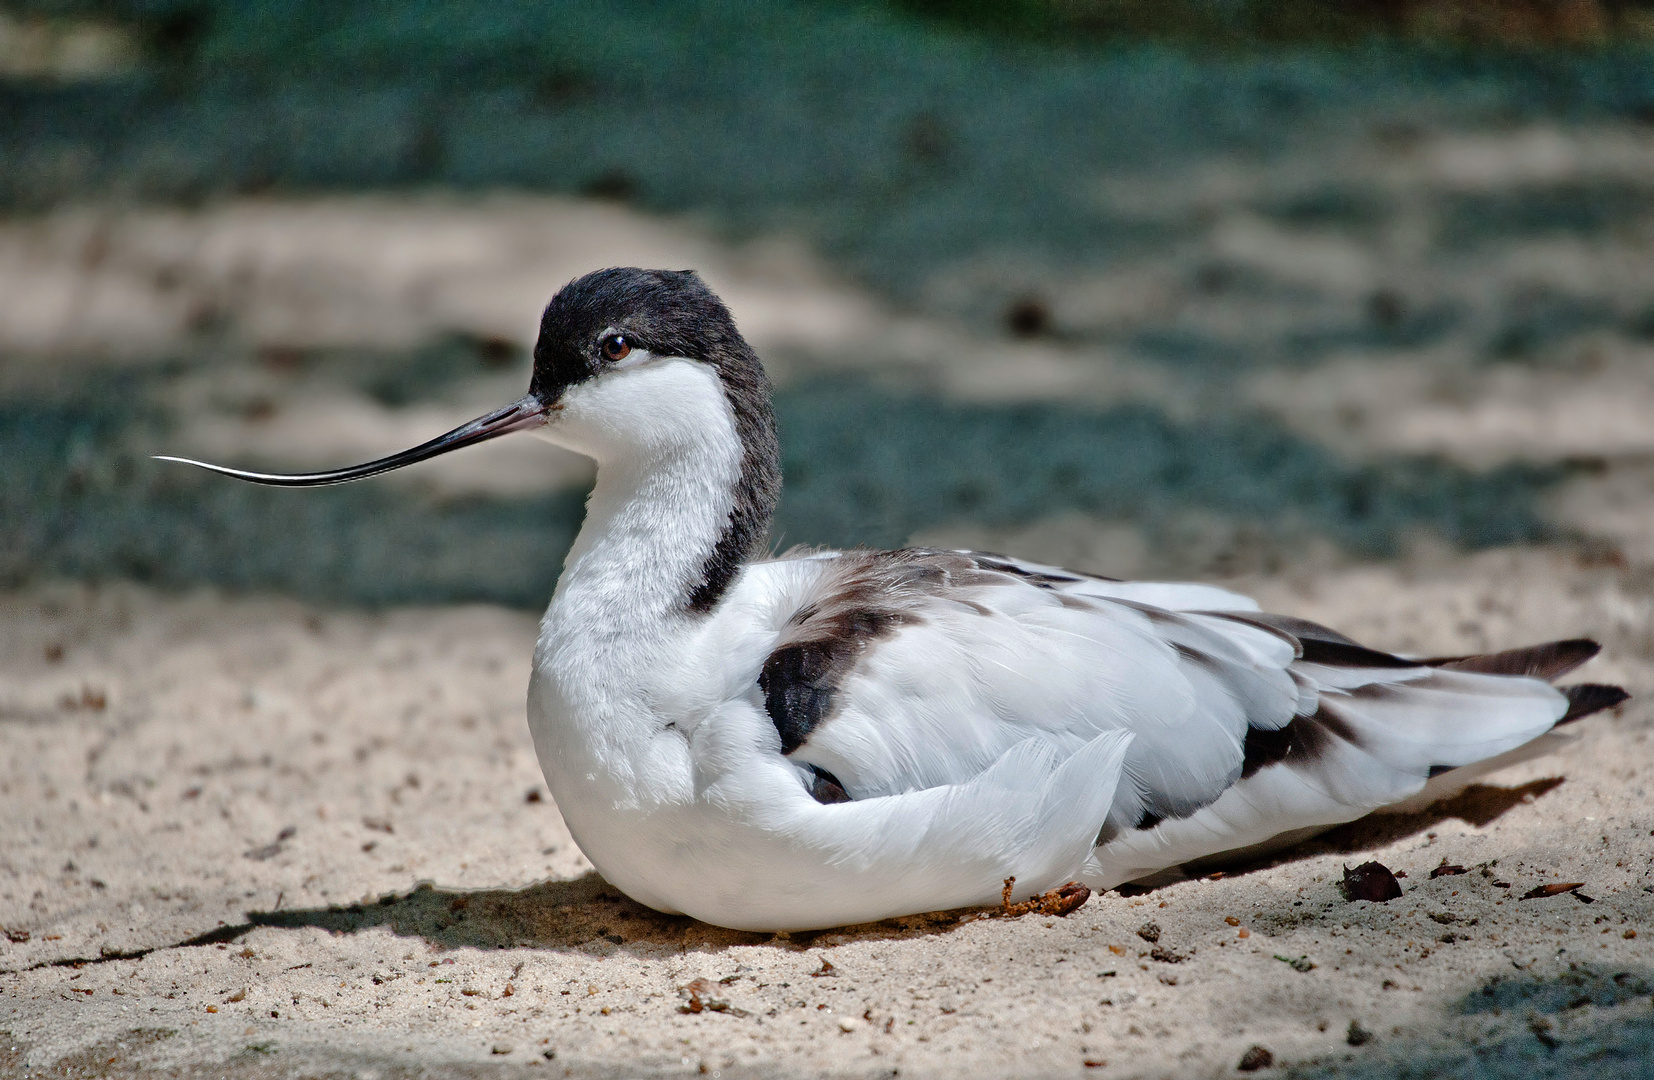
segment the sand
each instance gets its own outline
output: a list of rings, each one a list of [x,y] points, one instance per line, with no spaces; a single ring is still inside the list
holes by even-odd
[[[1646,707],[1591,719],[1563,751],[1500,773],[1428,813],[1346,826],[1271,865],[1131,896],[1100,895],[1069,918],[974,919],[956,912],[790,937],[735,933],[657,914],[625,900],[588,869],[543,792],[522,715],[533,619],[487,607],[332,613],[277,600],[161,596],[129,586],[60,586],[7,597],[3,670],[5,867],[0,1021],[11,1033],[10,1069],[95,1067],[98,1075],[414,1075],[435,1074],[920,1076],[1225,1075],[1257,1044],[1280,1065],[1382,1074],[1404,1061],[1449,1068],[1486,1053],[1516,1071],[1597,1057],[1597,1068],[1632,1076],[1653,1045],[1654,818]],[[1499,644],[1591,629],[1608,645],[1587,674],[1640,689],[1654,684],[1646,647],[1647,582],[1551,552],[1499,552],[1422,569],[1374,568],[1255,584],[1272,606],[1327,620],[1398,648],[1451,649],[1483,635]],[[1345,901],[1338,888],[1343,866],[1374,858],[1405,874],[1403,897],[1385,904]],[[714,1007],[688,1013],[681,987],[707,978]],[[1531,888],[1581,880],[1580,894],[1519,901]],[[1466,866],[1464,875],[1429,877],[1442,862]],[[1373,1038],[1351,1047],[1352,1022]]]

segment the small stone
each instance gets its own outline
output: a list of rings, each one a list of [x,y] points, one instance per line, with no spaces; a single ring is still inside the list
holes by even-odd
[[[1364,1045],[1373,1039],[1373,1033],[1362,1027],[1357,1020],[1352,1019],[1349,1024],[1346,1036],[1346,1043],[1354,1048]]]
[[[1156,943],[1160,940],[1161,930],[1157,923],[1149,922],[1138,928],[1136,932],[1139,937],[1148,942],[1152,943]]]
[[[1352,869],[1344,868],[1343,888],[1349,901],[1365,901],[1383,903],[1403,896],[1402,890],[1395,876],[1387,867],[1375,861],[1369,861]]]
[[[512,1053],[514,1048],[511,1044],[501,1043],[497,1043],[492,1046],[491,1053],[495,1055],[504,1055]]]
[[[845,1016],[838,1019],[837,1024],[841,1031],[848,1033],[855,1031],[860,1027],[862,1022],[855,1017]]]
[[[1273,1055],[1268,1049],[1255,1044],[1244,1053],[1237,1066],[1239,1071],[1250,1072],[1261,1070],[1272,1066],[1274,1062]]]
[[[1091,891],[1089,887],[1077,882],[1070,882],[1044,895],[1041,899],[1040,912],[1059,917],[1066,917],[1084,905],[1091,896]],[[1047,922],[1046,927],[1052,927],[1053,923]]]

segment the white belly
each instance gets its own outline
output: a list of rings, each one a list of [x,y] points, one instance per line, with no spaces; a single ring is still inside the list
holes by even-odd
[[[1129,736],[1110,732],[1069,756],[1035,738],[1009,752],[992,769],[966,783],[835,805],[819,805],[804,789],[793,766],[775,751],[773,727],[756,702],[730,701],[687,738],[655,718],[607,718],[636,734],[643,719],[659,733],[618,744],[556,694],[553,679],[537,675],[530,691],[529,722],[547,784],[581,850],[607,880],[642,904],[731,928],[768,931],[823,928],[909,913],[997,903],[1005,877],[1016,877],[1019,898],[1077,879],[1111,801]]]

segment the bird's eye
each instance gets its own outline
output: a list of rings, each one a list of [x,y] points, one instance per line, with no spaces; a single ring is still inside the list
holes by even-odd
[[[604,357],[610,361],[619,361],[628,356],[632,347],[625,335],[613,334],[603,339],[600,347]]]

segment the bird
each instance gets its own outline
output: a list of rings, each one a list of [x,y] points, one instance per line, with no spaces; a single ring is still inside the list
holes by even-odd
[[[728,309],[694,272],[611,267],[569,281],[542,311],[527,396],[409,450],[353,467],[305,474],[266,473],[167,457],[258,484],[304,488],[361,480],[514,432],[531,432],[597,462],[595,486],[538,631],[527,701],[527,721],[546,782],[573,838],[600,875],[642,905],[742,931],[796,932],[1054,895],[1065,888],[1105,891],[1204,859],[1291,840],[1430,793],[1543,745],[1549,731],[1627,700],[1616,686],[1550,684],[1599,652],[1581,638],[1482,655],[1411,658],[1368,647],[1312,621],[1261,611],[1254,600],[1209,584],[1123,581],[991,553],[936,548],[770,550],[767,536],[783,481],[769,379]]]

